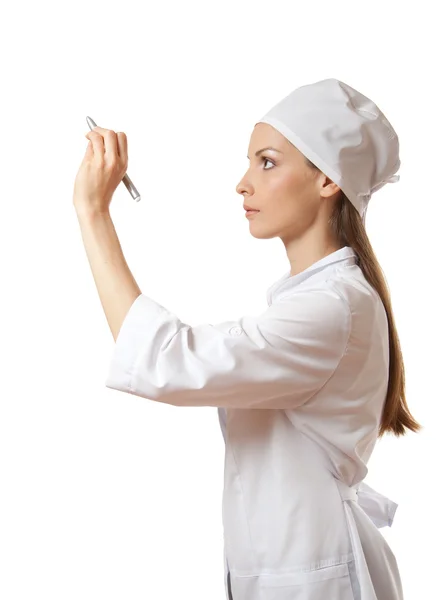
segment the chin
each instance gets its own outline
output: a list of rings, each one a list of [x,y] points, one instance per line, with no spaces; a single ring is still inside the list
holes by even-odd
[[[271,239],[277,237],[278,234],[274,232],[269,230],[265,230],[261,231],[262,230],[258,230],[253,232],[252,231],[250,232],[251,236],[257,239]]]

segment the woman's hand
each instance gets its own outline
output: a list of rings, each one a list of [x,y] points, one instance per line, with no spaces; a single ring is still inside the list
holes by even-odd
[[[109,207],[115,190],[127,171],[128,164],[127,138],[125,133],[112,131],[97,126],[85,135],[89,141],[86,152],[77,174],[74,186],[73,203],[77,211],[97,214],[109,212]]]

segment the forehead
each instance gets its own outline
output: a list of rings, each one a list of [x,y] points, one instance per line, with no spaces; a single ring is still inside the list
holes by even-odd
[[[286,139],[283,135],[272,126],[266,123],[256,123],[251,135],[250,142],[255,144],[259,143],[263,145],[278,145],[282,144]],[[280,146],[279,148],[281,151],[282,149]]]
[[[251,134],[249,145],[249,157],[251,150],[253,154],[258,149],[270,146],[279,150],[284,154],[288,153],[291,149],[295,148],[284,135],[279,132],[279,131],[269,124],[260,122],[260,123],[255,124],[254,128]]]
[[[283,154],[279,156],[290,156],[294,159],[298,155],[302,156],[300,151],[281,133],[268,123],[257,123],[254,127],[250,139],[248,151],[248,157],[252,158],[257,151],[263,148],[270,146],[278,150]]]

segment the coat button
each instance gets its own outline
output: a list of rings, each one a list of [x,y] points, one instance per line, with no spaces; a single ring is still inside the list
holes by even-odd
[[[241,327],[237,326],[233,327],[229,330],[230,335],[234,336],[238,336],[242,334],[243,331]]]

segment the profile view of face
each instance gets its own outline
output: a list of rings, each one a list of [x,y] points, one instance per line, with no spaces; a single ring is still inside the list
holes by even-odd
[[[306,164],[303,154],[278,131],[268,123],[257,123],[251,135],[247,157],[249,161],[248,169],[236,187],[236,192],[244,196],[244,204],[259,211],[248,217],[251,234],[256,238],[267,239],[278,237],[284,240],[301,236],[316,220],[325,217],[321,213],[329,207],[325,199],[340,189],[326,176]]]

